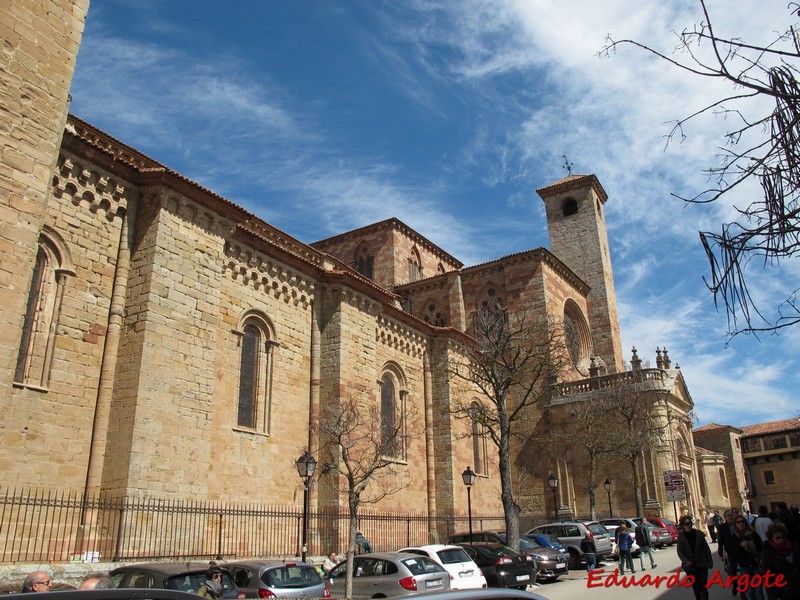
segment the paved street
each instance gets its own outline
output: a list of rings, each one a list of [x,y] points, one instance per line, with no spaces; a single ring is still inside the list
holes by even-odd
[[[568,576],[552,584],[542,584],[538,587],[529,589],[551,600],[608,600],[628,598],[632,600],[653,600],[657,599],[672,600],[693,600],[694,596],[691,588],[675,587],[668,590],[664,582],[660,587],[650,586],[624,588],[620,586],[609,587],[588,587],[588,578],[585,572],[570,571]],[[657,567],[651,570],[646,557],[645,563],[648,568],[645,572],[640,571],[638,558],[634,561],[637,579],[647,574],[653,577],[659,575],[667,576],[674,574],[679,565],[675,546],[670,546],[655,552]],[[733,598],[731,591],[718,585],[712,585],[709,589],[709,600],[729,600]],[[716,568],[722,569],[721,560],[716,553],[716,543],[711,548]],[[617,563],[604,563],[603,567],[606,574],[612,573]],[[708,576],[711,579],[713,572]]]

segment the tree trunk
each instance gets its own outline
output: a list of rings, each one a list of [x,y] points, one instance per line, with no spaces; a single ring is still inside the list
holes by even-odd
[[[519,522],[520,506],[514,501],[513,490],[510,445],[511,429],[506,410],[504,394],[501,402],[498,402],[498,417],[500,433],[499,464],[501,487],[501,500],[504,511],[506,530],[506,544],[513,548],[519,550]]]

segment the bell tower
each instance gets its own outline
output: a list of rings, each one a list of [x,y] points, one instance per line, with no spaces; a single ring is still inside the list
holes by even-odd
[[[596,176],[571,174],[564,178],[536,191],[545,203],[551,251],[585,282],[590,286],[588,302],[589,312],[587,317],[591,331],[594,355],[599,356],[605,363],[610,373],[624,371],[624,366],[612,265],[603,209],[608,197]]]

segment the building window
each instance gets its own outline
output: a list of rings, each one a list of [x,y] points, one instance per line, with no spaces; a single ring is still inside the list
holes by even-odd
[[[573,215],[578,213],[578,204],[576,200],[572,198],[566,198],[562,206],[562,211],[564,217]]]
[[[748,453],[754,452],[758,452],[762,451],[760,438],[743,438],[742,440],[743,452]]]
[[[437,274],[444,274],[445,272],[445,268],[443,264],[441,263],[440,262],[437,266]]]
[[[473,463],[475,466],[475,472],[480,475],[488,475],[489,471],[488,468],[487,435],[486,428],[480,423],[481,405],[477,402],[473,402],[471,408],[471,434],[473,453]]]
[[[789,442],[792,447],[800,447],[800,430],[796,431],[788,433]]]
[[[719,474],[720,486],[723,496],[727,498],[728,496],[728,489],[726,477],[725,472],[723,468],[719,468]]]
[[[420,280],[422,277],[422,267],[420,255],[416,248],[412,248],[410,257],[408,259],[408,282],[414,282]]]
[[[768,471],[764,471],[764,478],[765,484],[769,485],[773,485],[775,483],[774,472],[770,470]]]
[[[362,244],[356,253],[355,263],[356,269],[360,274],[370,279],[374,279],[374,257],[370,254],[368,246],[366,244]]]
[[[251,313],[242,322],[240,331],[235,331],[239,336],[239,365],[237,426],[243,428],[269,434],[272,374],[272,350],[275,344],[270,323],[263,317]]]
[[[405,411],[406,393],[403,389],[402,378],[398,370],[393,369],[385,371],[380,381],[380,430],[382,455],[400,460],[406,460],[405,433]]]
[[[47,389],[48,385],[56,336],[67,277],[74,274],[67,248],[62,239],[52,230],[45,228],[41,234],[23,322],[22,335],[16,365],[14,381],[17,385],[39,389]]]
[[[428,303],[426,312],[423,317],[425,322],[438,327],[444,327],[446,324],[443,314],[439,311],[434,303]]]
[[[578,371],[585,375],[589,373],[588,369],[591,363],[591,337],[588,324],[579,306],[573,300],[569,299],[565,302],[563,318],[564,337],[568,352],[573,364]]]
[[[787,442],[785,434],[777,434],[773,435],[767,436],[763,438],[764,449],[767,450],[781,449],[787,447]]]

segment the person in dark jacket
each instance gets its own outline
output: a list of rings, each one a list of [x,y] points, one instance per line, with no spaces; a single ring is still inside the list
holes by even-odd
[[[787,528],[780,521],[769,525],[767,532],[767,541],[763,546],[761,554],[761,566],[765,573],[769,571],[772,575],[782,574],[787,584],[781,588],[774,586],[766,587],[766,593],[768,600],[795,600],[800,599],[800,549],[797,544],[793,544],[789,541]]]
[[[677,544],[677,553],[681,561],[682,567],[686,574],[694,576],[694,582],[692,586],[694,594],[696,600],[708,600],[709,596],[706,587],[708,579],[708,571],[713,565],[712,554],[704,533],[694,528],[692,516],[685,515],[680,518],[680,529]]]
[[[739,541],[739,546],[735,556],[740,574],[748,576],[748,583],[752,580],[752,576],[760,573],[758,561],[762,550],[762,542],[760,537],[750,525],[744,516],[737,516],[734,522],[736,536]],[[763,592],[761,586],[753,587],[747,587],[746,594],[750,600],[764,600]]]
[[[624,576],[625,570],[626,563],[631,573],[635,573],[631,551],[632,546],[634,541],[632,535],[627,531],[627,527],[624,523],[619,525],[615,533],[619,556],[620,574]]]
[[[581,541],[580,546],[584,559],[586,562],[586,570],[588,572],[594,569],[596,565],[596,546],[591,533],[587,531],[584,538]]]
[[[646,518],[643,518],[641,522],[635,527],[634,533],[636,542],[640,548],[640,567],[643,572],[645,569],[645,554],[649,555],[649,560],[651,565],[651,569],[656,567],[656,565],[652,545],[652,541],[650,533],[649,524]]]
[[[718,548],[719,556],[723,558],[725,567],[726,574],[730,577],[735,577],[738,573],[738,566],[736,560],[739,548],[739,542],[736,536],[735,531],[734,521],[740,514],[738,509],[732,508],[724,512],[724,522],[718,531]],[[736,595],[736,588],[731,588],[734,596]]]

